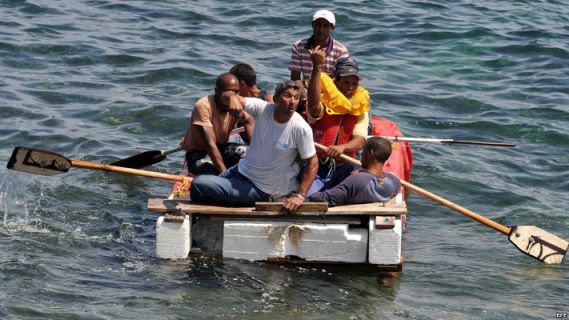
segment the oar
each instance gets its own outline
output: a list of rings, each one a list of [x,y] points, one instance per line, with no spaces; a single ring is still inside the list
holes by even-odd
[[[157,150],[153,150],[140,153],[130,157],[112,162],[111,165],[129,168],[141,168],[155,164],[160,162],[165,159],[167,155],[171,154],[182,150],[182,147],[177,147],[177,148],[165,151]]]
[[[487,141],[465,140],[446,139],[426,138],[417,138],[397,136],[378,136],[394,142],[402,141],[407,142],[423,143],[444,144],[448,144],[446,145],[455,144],[480,145],[484,146],[507,147],[515,147],[516,145],[511,143],[497,142]]]
[[[174,149],[169,150],[165,151],[157,150],[146,151],[126,158],[115,161],[109,164],[115,166],[119,166],[129,168],[135,168],[137,169],[149,166],[160,162],[165,159],[167,155],[183,150],[181,146]],[[232,130],[230,134],[232,135],[239,134],[245,131],[245,127],[239,127]]]
[[[35,174],[49,176],[64,173],[73,167],[121,173],[173,181],[179,181],[185,183],[189,183],[192,178],[179,175],[174,175],[137,169],[127,168],[106,164],[102,164],[80,160],[71,160],[55,152],[47,151],[20,146],[15,148],[7,165],[8,169]]]
[[[411,190],[425,197],[441,204],[453,210],[479,222],[491,228],[508,236],[509,240],[522,252],[539,260],[547,264],[561,264],[569,248],[569,242],[535,226],[520,226],[508,227],[500,224],[475,212],[465,208],[428,191],[401,179],[402,185]],[[349,163],[356,165],[361,166],[361,162],[346,155],[342,154],[338,157]],[[315,142],[315,146],[322,151],[326,151],[327,147]]]

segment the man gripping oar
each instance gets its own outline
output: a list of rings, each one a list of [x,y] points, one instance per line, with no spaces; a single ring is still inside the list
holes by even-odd
[[[402,185],[426,198],[430,199],[489,227],[508,236],[509,241],[522,252],[538,260],[547,264],[561,264],[565,257],[569,248],[569,242],[535,226],[521,226],[507,227],[477,213],[461,206],[404,180],[400,180]],[[355,165],[361,165],[360,161],[343,154],[338,157]],[[314,143],[317,149],[325,151],[327,147],[318,143]]]

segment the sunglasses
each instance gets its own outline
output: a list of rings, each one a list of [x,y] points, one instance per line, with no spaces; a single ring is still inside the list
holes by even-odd
[[[291,80],[286,80],[288,81],[282,82],[277,84],[277,86],[275,90],[275,95],[280,95],[283,91],[287,89],[300,90],[300,88],[295,82]]]

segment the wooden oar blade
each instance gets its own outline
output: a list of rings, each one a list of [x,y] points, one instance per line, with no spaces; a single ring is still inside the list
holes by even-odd
[[[512,228],[508,239],[522,252],[539,260],[547,264],[562,264],[569,247],[569,242],[535,226],[517,226]]]
[[[67,172],[71,167],[71,161],[62,155],[49,151],[48,151],[20,146],[15,148],[7,165],[8,169],[40,175],[49,176]]]
[[[111,163],[111,165],[129,168],[133,168],[137,169],[152,165],[157,163],[165,159],[165,154],[158,150],[154,150],[150,151],[147,151],[127,158],[116,161]]]

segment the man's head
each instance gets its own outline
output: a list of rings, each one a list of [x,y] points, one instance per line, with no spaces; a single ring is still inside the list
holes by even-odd
[[[229,72],[230,73],[236,76],[239,81],[240,89],[239,95],[246,97],[256,97],[260,94],[260,90],[257,86],[256,72],[249,64],[239,63],[232,67]]]
[[[222,111],[228,110],[229,104],[229,97],[233,94],[239,94],[240,89],[238,80],[233,74],[229,73],[224,73],[217,77],[215,91],[215,98],[216,104]]]
[[[296,81],[290,80],[286,80],[278,83],[275,89],[274,96],[273,98],[278,108],[280,108],[288,114],[292,115],[296,110],[298,106],[301,96],[301,87]]]
[[[326,40],[330,36],[331,32],[335,30],[336,22],[334,14],[330,11],[326,10],[319,10],[314,13],[312,21],[313,34],[317,41],[321,41]]]
[[[361,80],[361,76],[359,71],[359,67],[357,63],[354,59],[350,57],[351,58],[340,58],[336,64],[334,75],[335,79],[334,81],[339,90],[348,98],[352,97],[353,93],[359,85],[359,81]]]
[[[383,164],[390,157],[392,150],[391,143],[387,140],[383,138],[379,137],[370,137],[364,146],[362,153],[362,158],[361,160],[363,168],[367,168],[371,163],[377,162]]]
[[[300,99],[297,111],[300,112],[302,112],[306,110],[306,106],[308,98],[308,94],[306,88],[304,84],[301,80],[295,80],[295,82],[298,86],[300,89]]]

